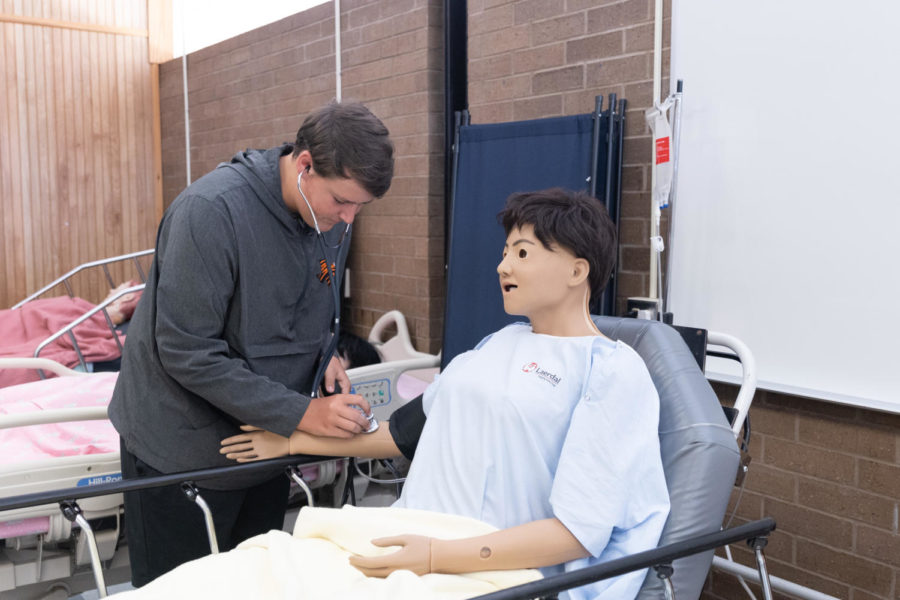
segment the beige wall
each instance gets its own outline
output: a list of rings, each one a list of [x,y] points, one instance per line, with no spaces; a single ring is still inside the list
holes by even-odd
[[[151,67],[148,61],[146,0],[98,3],[86,0],[48,3],[1,1],[0,12],[0,162],[0,308],[7,308],[81,263],[152,247],[157,219],[154,201],[152,124],[153,119]],[[99,302],[109,289],[99,272],[75,281],[75,294]],[[112,268],[115,280],[135,276],[131,270]]]

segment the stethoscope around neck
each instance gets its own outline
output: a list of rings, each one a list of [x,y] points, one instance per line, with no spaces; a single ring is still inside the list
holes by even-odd
[[[302,189],[301,182],[303,173],[309,171],[309,166],[298,174],[297,181],[297,188],[310,213],[322,255],[325,262],[325,269],[328,270],[331,264],[335,264],[335,268],[331,275],[331,283],[334,311],[334,317],[332,327],[332,337],[326,350],[323,354],[315,376],[309,397],[317,397],[320,385],[328,365],[336,348],[340,331],[340,279],[337,272],[337,268],[344,242],[348,237],[352,229],[352,224],[347,223],[338,243],[333,246],[326,244],[324,236],[320,228],[315,214],[308,199]],[[329,260],[328,251],[329,247],[338,251],[334,261]],[[349,390],[341,390],[345,393],[349,393]]]

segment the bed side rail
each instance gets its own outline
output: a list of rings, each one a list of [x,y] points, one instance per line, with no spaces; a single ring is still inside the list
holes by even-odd
[[[103,313],[106,323],[121,353],[123,349],[122,344],[116,329],[106,309],[110,305],[127,294],[139,292],[146,288],[144,283],[126,288],[108,297],[102,302],[86,312],[56,332],[39,343],[34,352],[33,357],[38,358],[41,351],[50,344],[64,335],[69,335],[80,364],[83,369],[87,369],[85,360],[73,331],[77,326],[86,321],[99,312]],[[38,371],[42,379],[46,378],[40,368]]]
[[[197,492],[195,482],[281,467],[291,476],[291,471],[303,465],[333,460],[333,457],[321,457],[292,455],[264,461],[143,478],[123,480],[86,486],[0,498],[0,516],[6,511],[46,504],[57,503],[66,519],[80,526],[87,536],[91,564],[99,596],[106,597],[107,591],[102,565],[94,534],[77,501],[88,498],[169,485],[180,485],[185,495],[203,510],[213,553],[218,552],[211,516],[208,508]]]
[[[704,535],[626,557],[477,597],[481,600],[516,600],[543,596],[636,570],[652,567],[661,575],[671,571],[671,564],[675,559],[747,539],[760,558],[768,534],[775,530],[775,522],[771,517],[725,530]],[[44,504],[58,503],[63,511],[74,520],[78,516],[77,500],[168,485],[192,486],[195,482],[281,467],[285,469],[334,459],[326,457],[292,455],[263,461],[106,483],[85,487],[79,487],[0,498],[0,512]],[[762,561],[759,566],[761,577],[768,578]],[[98,584],[102,588],[102,575],[98,575]]]
[[[5,357],[0,359],[0,369],[25,369],[46,370],[60,376],[86,376],[91,374],[86,372],[73,370],[53,360],[44,358],[20,357]]]
[[[10,428],[59,423],[93,420],[107,420],[107,406],[94,406],[92,407],[62,408],[0,415],[0,430]]]
[[[742,373],[739,392],[733,407],[737,413],[732,422],[732,429],[735,436],[739,437],[752,402],[757,386],[757,370],[754,356],[748,347],[739,339],[731,335],[709,330],[708,335],[708,345],[726,348],[731,351],[732,355],[725,354],[714,351],[707,351],[707,355],[734,359],[741,364]]]
[[[141,281],[146,282],[146,275],[138,259],[143,256],[154,254],[154,248],[85,263],[76,267],[47,285],[35,292],[13,306],[12,309],[16,309],[49,291],[60,284],[65,285],[68,295],[73,298],[74,293],[69,282],[70,278],[79,272],[98,267],[102,268],[111,289],[117,287],[110,274],[107,265],[117,262],[129,260],[133,260]]]
[[[322,457],[302,455],[291,455],[262,461],[169,474],[153,477],[131,479],[82,487],[75,487],[0,498],[0,512],[44,504],[64,502],[182,483],[187,481],[197,482],[260,471],[272,471],[277,469],[334,460],[334,457]]]

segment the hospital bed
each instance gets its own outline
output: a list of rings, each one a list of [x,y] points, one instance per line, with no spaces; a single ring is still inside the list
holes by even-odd
[[[69,297],[75,297],[73,286],[73,280],[77,275],[87,273],[96,268],[102,270],[111,290],[117,286],[109,270],[109,266],[118,263],[129,261],[133,264],[142,282],[146,282],[147,278],[140,259],[145,256],[150,256],[154,254],[153,248],[145,250],[107,258],[88,262],[77,266],[25,298],[10,308],[16,309],[31,301],[36,299],[53,290],[60,285],[64,286]]]
[[[66,456],[28,456],[27,461],[19,450],[0,457],[0,502],[11,497],[38,496],[62,489],[71,489],[81,515],[61,511],[57,503],[40,501],[0,512],[0,594],[4,598],[26,598],[41,597],[55,589],[73,593],[102,586],[91,571],[103,571],[103,582],[116,583],[130,579],[127,550],[122,543],[122,493],[96,494],[92,491],[121,481],[117,434],[106,419],[106,406],[114,385],[116,373],[88,373],[72,370],[47,359],[36,358],[0,359],[0,368],[27,368],[47,370],[61,378],[32,382],[0,389],[0,449],[8,432],[32,426],[68,423],[74,428],[84,421],[97,421],[103,430],[95,429],[91,453],[79,453]],[[402,314],[396,313],[383,322],[392,322],[399,334],[375,340],[377,346],[386,346],[395,360],[348,371],[355,392],[366,397],[379,420],[386,420],[392,412],[412,398],[403,394],[398,386],[403,373],[437,368],[440,357],[417,352],[412,346]],[[345,490],[349,471],[349,461],[332,459],[313,461],[295,458],[291,476],[307,504],[313,504],[313,491],[331,486]],[[92,406],[68,407],[72,400],[62,398],[43,410],[23,412],[20,404],[31,402],[32,395],[48,387],[87,388],[96,400]],[[16,410],[4,409],[15,402]]]
[[[97,318],[110,330],[110,339],[114,340],[120,357],[122,350],[121,336],[125,326],[115,324],[110,316],[108,309],[129,294],[137,294],[143,290],[146,280],[146,274],[141,262],[142,258],[153,254],[154,250],[150,249],[89,262],[78,266],[43,287],[11,307],[11,311],[16,311],[37,300],[42,300],[51,292],[55,293],[62,286],[69,298],[75,299],[75,281],[86,275],[91,276],[100,270],[114,293],[109,295],[98,305],[91,305],[83,300],[82,305],[91,306],[54,331],[48,331],[46,337],[35,344],[33,351],[29,348],[29,354],[38,359],[49,348],[59,344],[62,338],[68,339],[74,352],[73,360],[66,362],[73,367],[77,365],[82,371],[105,370],[118,370],[119,357],[94,363],[87,359],[81,346],[86,342],[81,335],[85,330],[83,325],[87,323],[97,325]],[[121,266],[131,263],[141,283],[127,287],[117,286],[110,271],[110,266],[117,265]],[[37,370],[40,379],[45,377],[43,370]],[[71,309],[67,309],[64,314],[71,316]]]
[[[767,533],[774,529],[774,521],[765,520],[722,532],[721,527],[736,475],[742,464],[736,437],[741,430],[741,421],[729,423],[695,359],[674,329],[656,321],[595,317],[598,326],[607,336],[628,342],[644,359],[660,394],[660,438],[662,455],[672,506],[658,549],[648,556],[626,557],[632,563],[598,565],[589,573],[573,572],[529,584],[523,589],[510,589],[490,598],[525,598],[545,595],[601,577],[620,573],[622,568],[645,568],[647,559],[657,568],[650,571],[639,596],[643,599],[668,597],[697,598],[712,560],[712,548],[730,541],[751,538],[759,560],[760,580],[769,581],[762,553]],[[86,505],[99,495],[111,492],[119,493],[140,486],[189,480],[196,481],[262,465],[294,465],[314,461],[314,458],[285,457],[271,461],[154,478],[158,480],[116,482],[0,499],[0,511],[18,510],[38,504],[52,507],[52,503],[61,503],[69,518],[77,518],[72,500]],[[436,357],[431,356],[366,367],[353,374],[354,385],[370,399],[380,420],[405,402],[397,396],[396,378],[385,371],[402,363],[401,369],[424,368],[428,360],[433,367]],[[753,366],[741,345],[734,349],[733,338],[710,333],[710,340],[745,354],[744,361]],[[746,415],[752,391],[738,396],[738,415]],[[102,589],[104,583],[98,549],[95,575],[98,587]],[[753,375],[746,372],[745,382],[752,385]],[[89,552],[92,545],[86,542],[82,544]]]

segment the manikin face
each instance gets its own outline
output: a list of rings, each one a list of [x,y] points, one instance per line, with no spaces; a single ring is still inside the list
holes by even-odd
[[[532,320],[558,308],[567,293],[576,258],[574,254],[566,248],[554,245],[549,250],[535,237],[533,226],[525,225],[521,229],[515,228],[510,231],[503,250],[503,258],[497,268],[505,310],[508,314],[525,316]]]

